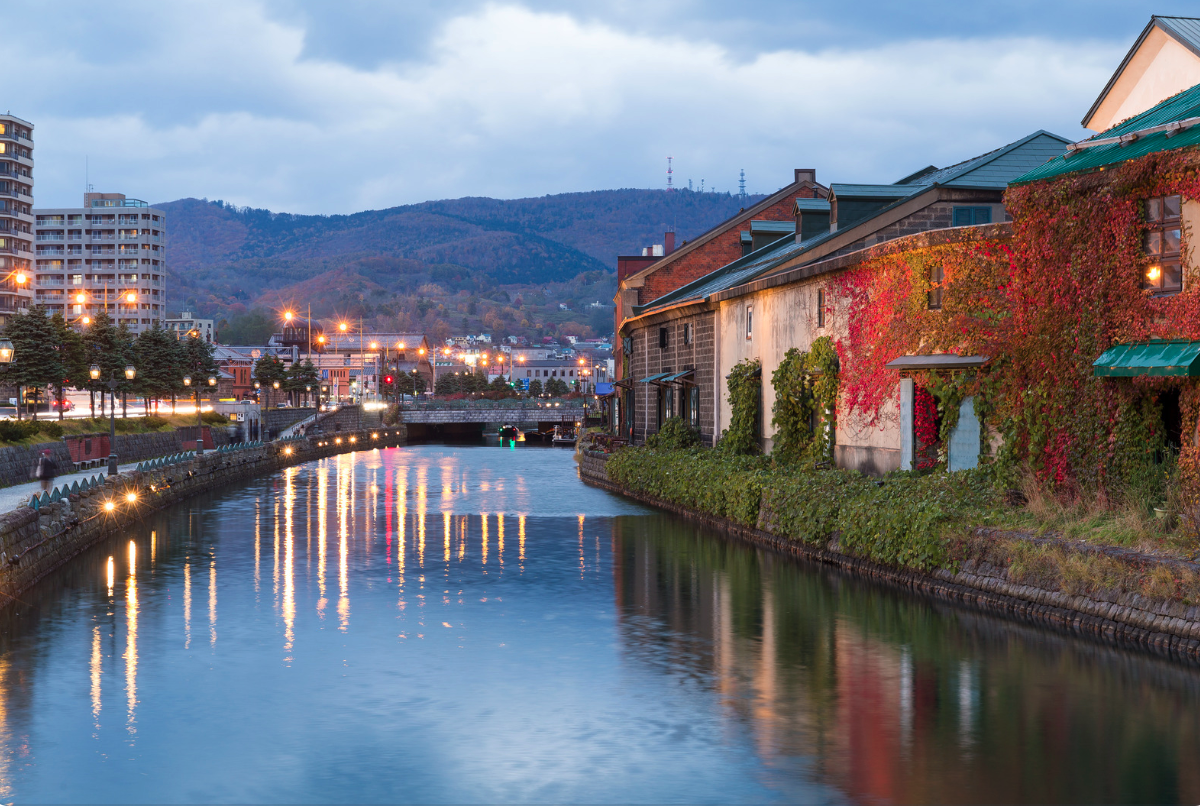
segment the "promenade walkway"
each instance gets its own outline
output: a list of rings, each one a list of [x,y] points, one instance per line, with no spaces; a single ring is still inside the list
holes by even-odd
[[[18,507],[27,503],[35,492],[40,494],[41,490],[40,481],[31,482],[0,489],[0,513],[10,512]],[[64,484],[70,484],[77,480],[89,479],[98,474],[103,477],[107,477],[107,465],[97,468],[84,471],[66,473],[55,478],[53,486],[60,487]],[[136,470],[137,462],[118,465],[118,471],[123,472]]]

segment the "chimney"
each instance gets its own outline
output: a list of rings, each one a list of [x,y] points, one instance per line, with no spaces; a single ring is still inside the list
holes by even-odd
[[[794,183],[799,184],[806,181],[812,183],[816,183],[815,175],[816,173],[815,169],[802,169],[798,168],[794,170],[795,178]]]
[[[664,244],[665,248],[664,251],[665,255],[670,255],[675,249],[675,231],[667,231],[664,235]]]

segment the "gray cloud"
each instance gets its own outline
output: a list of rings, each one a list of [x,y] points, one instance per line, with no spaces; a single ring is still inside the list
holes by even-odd
[[[793,166],[814,166],[826,181],[890,181],[926,163],[948,164],[1044,127],[1068,136],[1081,134],[1077,122],[1146,18],[1144,13],[1113,37],[1069,40],[963,20],[964,33],[950,33],[951,22],[924,27],[925,8],[889,37],[879,34],[883,6],[863,7],[860,42],[845,34],[857,24],[816,14],[816,4],[766,4],[745,20],[730,18],[737,5],[678,1],[640,13],[634,4],[529,6],[452,0],[434,10],[395,3],[212,0],[204,3],[132,3],[121,13],[87,3],[67,4],[60,14],[14,9],[29,32],[10,55],[36,78],[13,86],[11,111],[36,123],[38,205],[73,204],[82,190],[84,157],[89,158],[93,185],[152,200],[202,195],[281,211],[336,213],[463,195],[517,196],[621,186],[662,186],[666,155],[675,156],[678,177],[733,191],[738,169],[746,168],[751,190],[769,191],[785,182]]]

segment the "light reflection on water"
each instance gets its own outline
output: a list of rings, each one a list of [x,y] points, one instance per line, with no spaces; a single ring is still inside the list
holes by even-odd
[[[293,469],[149,518],[143,526],[83,556],[0,617],[0,798],[63,801],[798,801],[924,802],[1179,801],[1200,799],[1200,678],[1195,671],[908,598],[740,545],[579,483],[568,452],[429,446],[341,456]]]

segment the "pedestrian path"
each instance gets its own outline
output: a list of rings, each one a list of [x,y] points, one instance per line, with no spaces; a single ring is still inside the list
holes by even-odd
[[[41,485],[38,480],[27,483],[0,489],[0,513],[10,512],[23,505],[28,503],[34,493],[41,493]],[[56,477],[51,488],[60,487],[64,484],[70,485],[74,482],[92,478],[98,474],[103,477],[107,477],[107,465],[83,471],[67,473]],[[136,470],[137,462],[118,465],[119,472],[126,472]]]

